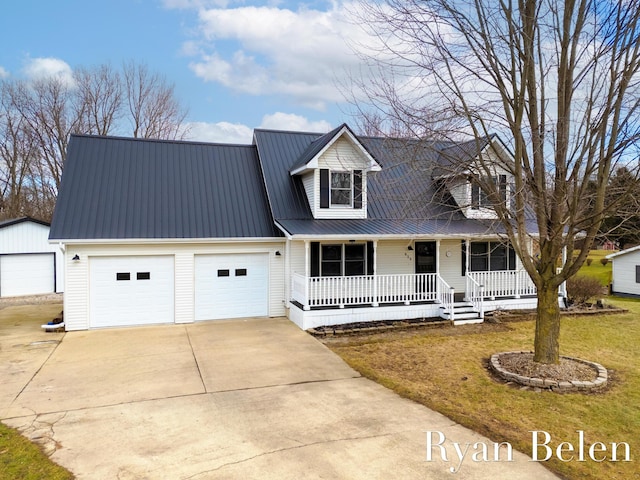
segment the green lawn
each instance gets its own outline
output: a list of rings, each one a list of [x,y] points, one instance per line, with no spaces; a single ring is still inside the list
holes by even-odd
[[[75,477],[67,470],[49,460],[40,448],[21,435],[15,430],[0,423],[0,480],[44,480],[70,480]]]
[[[591,250],[587,258],[592,260],[591,265],[587,265],[587,262],[584,263],[579,272],[578,275],[584,275],[598,279],[603,286],[607,286],[611,283],[612,267],[611,260],[604,267],[601,262],[601,259],[614,252],[605,250]]]
[[[440,412],[457,422],[481,433],[498,442],[507,441],[521,451],[531,455],[531,430],[543,430],[550,433],[554,447],[562,441],[577,442],[577,430],[583,430],[588,445],[597,442],[627,442],[631,448],[631,462],[561,462],[555,459],[545,463],[548,468],[569,479],[640,479],[640,389],[640,302],[627,299],[615,299],[616,304],[630,311],[624,314],[562,318],[561,326],[561,354],[595,361],[605,366],[610,373],[610,385],[605,392],[594,394],[560,394],[519,389],[495,380],[485,366],[491,353],[523,349],[532,350],[535,321],[528,321],[464,326],[352,338],[327,345],[362,374],[414,400]]]

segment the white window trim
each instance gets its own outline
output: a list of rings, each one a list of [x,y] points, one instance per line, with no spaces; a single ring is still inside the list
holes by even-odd
[[[329,207],[333,209],[353,209],[354,197],[354,174],[353,170],[329,170]],[[334,173],[345,174],[349,174],[350,178],[350,195],[349,204],[333,204],[333,196],[332,177]],[[341,188],[340,190],[347,190]]]

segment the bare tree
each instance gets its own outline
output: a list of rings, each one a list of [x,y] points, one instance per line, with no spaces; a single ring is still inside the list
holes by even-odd
[[[150,72],[147,66],[129,62],[124,65],[123,70],[126,100],[128,107],[128,117],[132,126],[132,133],[135,138],[181,139],[186,133],[183,127],[183,123],[186,116],[186,111],[175,98],[174,86],[168,83],[164,77],[159,74]]]
[[[130,133],[135,137],[177,139],[186,133],[183,124],[186,112],[175,96],[173,88],[160,75],[150,72],[147,67],[130,62],[124,68],[123,74],[108,65],[76,69],[72,81],[56,77],[41,78],[37,80],[0,80],[0,216],[14,216],[28,214],[47,220],[51,216],[62,175],[69,137],[71,133],[105,135]]]
[[[466,120],[464,130],[476,140],[478,152],[492,132],[502,133],[514,159],[501,162],[493,150],[460,167],[453,160],[448,167],[468,173],[493,204],[498,221],[537,288],[538,299],[534,361],[551,364],[559,362],[559,286],[576,273],[585,260],[604,218],[617,206],[604,200],[609,177],[616,165],[636,162],[639,136],[640,1],[554,0],[484,1],[466,0],[388,0],[363,4],[365,24],[381,48],[370,57],[381,71],[392,71],[394,82],[383,82],[383,89],[367,88],[371,103],[382,103],[384,111],[410,122],[420,121],[420,112],[429,106],[436,111]],[[508,172],[513,179],[509,202],[501,201],[503,187],[494,181],[497,167]],[[531,218],[537,228],[538,253],[530,254],[531,228],[526,218]],[[574,256],[576,238],[583,239]]]

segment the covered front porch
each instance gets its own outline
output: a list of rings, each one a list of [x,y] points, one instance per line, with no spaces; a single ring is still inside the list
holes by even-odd
[[[471,239],[404,239],[398,240],[328,242],[291,242],[290,248],[293,267],[290,277],[289,302],[290,318],[303,329],[326,325],[383,320],[397,320],[415,318],[445,318],[457,324],[482,322],[486,312],[498,309],[522,309],[535,308],[537,302],[535,286],[510,249],[499,241],[475,241]],[[304,259],[296,264],[296,253]],[[359,244],[361,248],[349,248]]]

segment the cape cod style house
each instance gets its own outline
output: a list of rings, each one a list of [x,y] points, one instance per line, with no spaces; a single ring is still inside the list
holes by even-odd
[[[65,321],[67,330],[263,316],[286,316],[302,328],[380,320],[440,317],[459,322],[482,322],[485,312],[496,309],[534,308],[536,304],[535,289],[512,249],[499,234],[487,196],[470,182],[469,173],[444,168],[453,157],[463,163],[482,151],[499,156],[511,155],[496,136],[481,143],[419,142],[414,140],[359,137],[345,124],[326,134],[255,130],[252,145],[230,145],[74,135],[70,140],[63,178],[49,238],[65,252]],[[504,201],[508,201],[510,180],[505,172],[497,171],[495,178]]]

